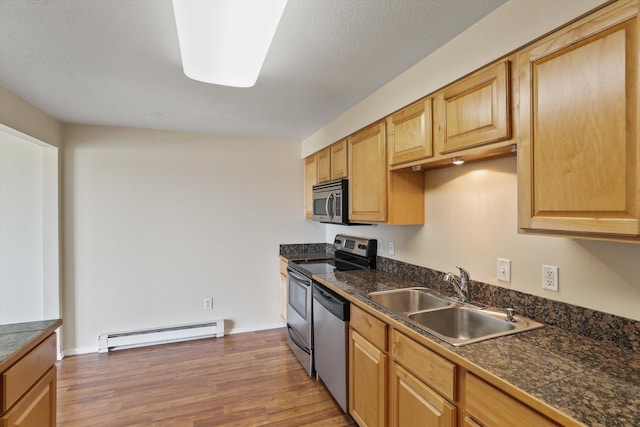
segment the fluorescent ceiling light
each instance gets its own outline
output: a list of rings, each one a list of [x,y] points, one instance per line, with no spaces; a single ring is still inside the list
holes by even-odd
[[[256,81],[285,7],[288,0],[173,0],[173,5],[184,72],[191,79],[214,84],[238,87],[252,87]]]

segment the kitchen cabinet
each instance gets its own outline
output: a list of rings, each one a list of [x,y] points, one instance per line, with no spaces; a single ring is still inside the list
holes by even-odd
[[[0,372],[2,389],[1,397],[2,415],[0,419],[0,426],[7,427],[49,426],[54,427],[56,423],[56,369],[55,365],[57,348],[55,333],[51,333],[49,336],[10,366]]]
[[[385,156],[386,152],[385,126],[384,122],[379,122],[356,133],[348,138],[348,156],[350,176],[349,185],[349,220],[355,222],[385,222],[387,218],[387,196],[386,183],[387,165]]]
[[[421,426],[454,427],[456,423],[456,406],[446,399],[453,401],[455,396],[455,381],[456,365],[450,362],[395,330],[391,330],[391,351],[393,361],[391,365],[390,380],[390,399],[389,403],[390,427],[417,427]]]
[[[280,292],[280,317],[285,323],[287,320],[286,311],[287,313],[287,287],[288,275],[287,270],[288,264],[288,260],[280,256],[280,284],[279,288]]]
[[[613,4],[547,37],[518,53],[520,110],[519,117],[520,136],[518,162],[519,229],[528,232],[638,241],[640,233],[640,178],[638,120],[638,1],[621,1]]]
[[[426,98],[415,103],[393,114],[386,119],[388,147],[389,151],[389,166],[395,166],[404,163],[424,159],[433,156],[433,127],[432,98]]]
[[[356,133],[348,138],[348,158],[350,175],[349,182],[349,220],[358,223],[418,224],[424,224],[424,176],[421,172],[399,171],[387,171],[385,121],[380,121]]]
[[[448,86],[435,95],[434,115],[436,144],[439,154],[450,153],[511,138],[510,71],[510,61],[502,61],[491,65],[459,81]]]
[[[465,424],[472,426],[487,426],[516,427],[527,426],[548,427],[560,425],[538,413],[531,408],[472,374],[467,373],[465,383]]]
[[[320,183],[347,177],[348,176],[347,153],[347,145],[346,139],[335,143],[317,152],[317,182]]]
[[[349,412],[360,427],[386,427],[387,405],[387,369],[388,364],[386,351],[387,337],[387,325],[352,304],[349,337]]]
[[[317,156],[318,155],[314,154],[309,156],[304,159],[305,165],[305,217],[309,219],[313,218],[313,196],[312,187],[317,184]]]

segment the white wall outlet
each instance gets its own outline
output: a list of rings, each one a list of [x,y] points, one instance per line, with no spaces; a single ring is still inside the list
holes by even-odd
[[[377,246],[378,254],[383,254],[383,240],[381,239],[377,239]]]
[[[505,282],[511,282],[510,268],[511,270],[511,260],[503,258],[497,258],[497,280]]]
[[[394,256],[395,254],[395,243],[393,242],[389,242],[389,255]]]
[[[203,307],[205,310],[209,310],[213,309],[213,298],[211,297],[207,297],[209,298],[204,298],[204,303]]]
[[[546,265],[542,265],[542,288],[549,291],[559,292],[559,268],[556,266]]]

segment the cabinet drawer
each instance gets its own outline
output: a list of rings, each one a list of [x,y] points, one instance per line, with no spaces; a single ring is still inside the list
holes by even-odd
[[[535,411],[529,407],[489,384],[471,374],[466,374],[465,399],[465,405],[466,412],[483,425],[498,425],[506,427],[536,426],[543,427],[559,425]],[[500,408],[499,412],[495,408]]]
[[[394,330],[391,333],[392,348],[391,351],[394,359],[423,381],[439,392],[445,397],[451,401],[455,401],[455,381],[456,365],[443,358],[437,354],[418,343]]]
[[[351,305],[351,315],[350,326],[359,332],[359,334],[383,351],[387,351],[387,327],[385,323],[372,316],[361,309],[354,305]]]
[[[56,358],[56,335],[52,334],[20,360],[13,365],[2,374],[2,385],[4,392],[2,402],[2,414],[6,411],[14,404],[55,364]]]

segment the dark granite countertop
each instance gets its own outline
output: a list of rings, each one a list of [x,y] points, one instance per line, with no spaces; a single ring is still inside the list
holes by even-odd
[[[530,401],[531,397],[587,426],[640,426],[640,355],[636,352],[593,340],[549,325],[539,329],[494,339],[461,347],[454,347],[423,330],[407,322],[401,317],[371,302],[366,296],[369,292],[423,285],[379,270],[364,270],[360,271],[327,273],[314,276],[317,280],[340,291],[362,305],[371,307],[427,340],[432,347],[462,366],[474,372],[487,376],[517,397]]]
[[[62,324],[61,319],[54,319],[50,320],[38,321],[0,325],[0,372],[15,362],[15,359],[27,351],[30,346],[34,346],[45,338]]]

